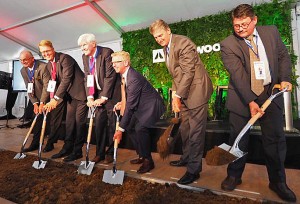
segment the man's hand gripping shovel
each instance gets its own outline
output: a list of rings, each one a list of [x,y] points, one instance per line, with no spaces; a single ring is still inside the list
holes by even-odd
[[[216,146],[211,150],[208,151],[205,160],[206,158],[206,163],[209,165],[217,166],[227,164],[233,162],[238,159],[244,156],[248,152],[242,152],[244,151],[240,150],[238,145],[240,141],[245,134],[256,121],[260,118],[262,114],[259,112],[251,118],[244,127],[239,134],[235,140],[233,145],[231,146],[228,145],[224,143],[218,146]],[[282,94],[286,91],[288,90],[288,86],[287,86],[279,92],[270,96],[261,107],[262,112],[263,110],[264,112],[271,103],[273,99]],[[274,85],[273,90],[276,88],[280,88],[280,85]]]

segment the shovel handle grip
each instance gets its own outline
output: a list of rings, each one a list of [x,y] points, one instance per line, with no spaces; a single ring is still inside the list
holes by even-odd
[[[262,114],[259,112],[257,113],[250,119],[248,123],[250,123],[252,125],[260,118]],[[263,105],[261,106],[261,110],[264,111],[268,108],[267,107],[271,104],[271,100],[267,99]]]

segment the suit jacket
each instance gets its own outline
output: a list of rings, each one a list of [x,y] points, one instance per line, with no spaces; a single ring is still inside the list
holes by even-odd
[[[100,98],[102,96],[109,98],[105,106],[108,108],[112,109],[116,103],[120,101],[121,97],[121,93],[120,88],[121,87],[120,80],[121,82],[120,77],[115,71],[112,65],[112,60],[111,55],[114,51],[109,48],[99,46],[96,47],[99,51],[99,52],[98,56],[96,57],[95,72],[96,76],[97,74],[98,84],[101,89],[102,90],[96,89],[97,94],[96,92],[94,95],[94,99]],[[88,97],[89,93],[89,89],[86,85],[87,77],[90,73],[89,64],[89,56],[87,56],[83,54],[82,56],[84,68],[85,76],[85,86],[86,94]]]
[[[66,54],[57,52],[55,54],[56,69],[57,67],[56,78],[56,88],[55,95],[61,99],[63,99],[66,95],[66,94],[73,98],[77,100],[85,101],[86,97],[84,85],[84,74],[83,72],[75,60],[70,56]],[[47,68],[51,76],[51,74],[52,65],[48,61]]]
[[[228,71],[230,75],[230,78],[228,90],[228,95],[226,105],[229,110],[246,117],[250,117],[249,103],[257,99],[257,97],[251,90],[251,73],[249,49],[244,39],[235,35],[231,35],[221,42],[221,47],[222,59],[225,67]],[[258,26],[256,29],[261,39],[265,49],[269,64],[271,79],[271,87],[283,81],[291,82],[291,61],[287,49],[281,40],[279,32],[275,26]],[[279,107],[283,108],[283,97],[278,97],[273,100]],[[271,89],[267,94],[271,95]]]
[[[129,124],[133,114],[134,114],[142,126],[146,127],[150,127],[154,125],[165,111],[165,109],[162,97],[159,94],[145,78],[138,72],[131,67],[129,67],[126,84],[126,106],[123,117],[120,122],[120,127],[127,129]]]
[[[206,70],[197,52],[197,47],[190,39],[185,36],[177,35],[172,33],[172,36],[169,54],[169,63],[166,63],[169,71],[173,78],[172,89],[178,95],[182,98],[184,103],[189,109],[193,109],[202,105],[208,102],[213,91],[212,83]],[[166,57],[166,48],[164,48],[165,54]]]
[[[47,91],[48,82],[50,79],[51,78],[49,73],[47,69],[46,68],[46,63],[45,63],[41,61],[35,60],[34,65],[35,69],[34,74],[34,81],[33,94],[28,94],[29,97],[32,103],[41,102],[42,102],[46,103],[49,99],[49,94]],[[22,69],[20,71],[26,86],[26,88],[28,87],[28,83],[30,83],[30,80],[28,76],[28,68],[22,67]]]

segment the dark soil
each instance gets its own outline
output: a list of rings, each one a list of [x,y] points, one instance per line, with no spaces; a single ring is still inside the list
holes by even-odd
[[[53,203],[79,204],[98,203],[139,204],[152,204],[187,203],[191,204],[196,203],[259,203],[248,199],[241,199],[233,197],[221,196],[216,195],[210,191],[198,192],[189,191],[181,188],[174,184],[169,185],[155,184],[141,180],[128,177],[125,177],[123,185],[115,185],[107,184],[102,182],[103,174],[104,169],[95,168],[90,176],[77,174],[78,167],[70,164],[60,163],[48,160],[45,168],[37,170],[32,167],[33,162],[37,161],[37,157],[28,155],[26,158],[17,160],[12,158],[17,154],[14,152],[0,150],[0,196],[6,199],[20,204],[25,203],[29,204],[34,203],[44,203],[42,204]]]

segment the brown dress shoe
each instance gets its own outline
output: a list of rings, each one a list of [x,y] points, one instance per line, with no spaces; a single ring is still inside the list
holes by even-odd
[[[130,163],[133,164],[142,164],[144,162],[144,158],[140,157],[138,157],[138,158],[130,160]]]
[[[111,155],[106,155],[106,157],[103,163],[105,164],[109,164],[113,162],[113,156]]]
[[[154,162],[147,159],[144,159],[144,161],[142,165],[137,171],[137,173],[142,174],[148,172],[153,169],[154,169]]]
[[[95,164],[100,162],[101,161],[105,160],[104,159],[104,158],[99,157],[101,156],[95,156],[91,161],[91,162],[95,162]]]
[[[221,184],[221,189],[225,190],[226,191],[231,191],[235,189],[238,184],[239,186],[242,182],[243,181],[239,178],[236,178],[231,176],[227,176],[223,182]]]

